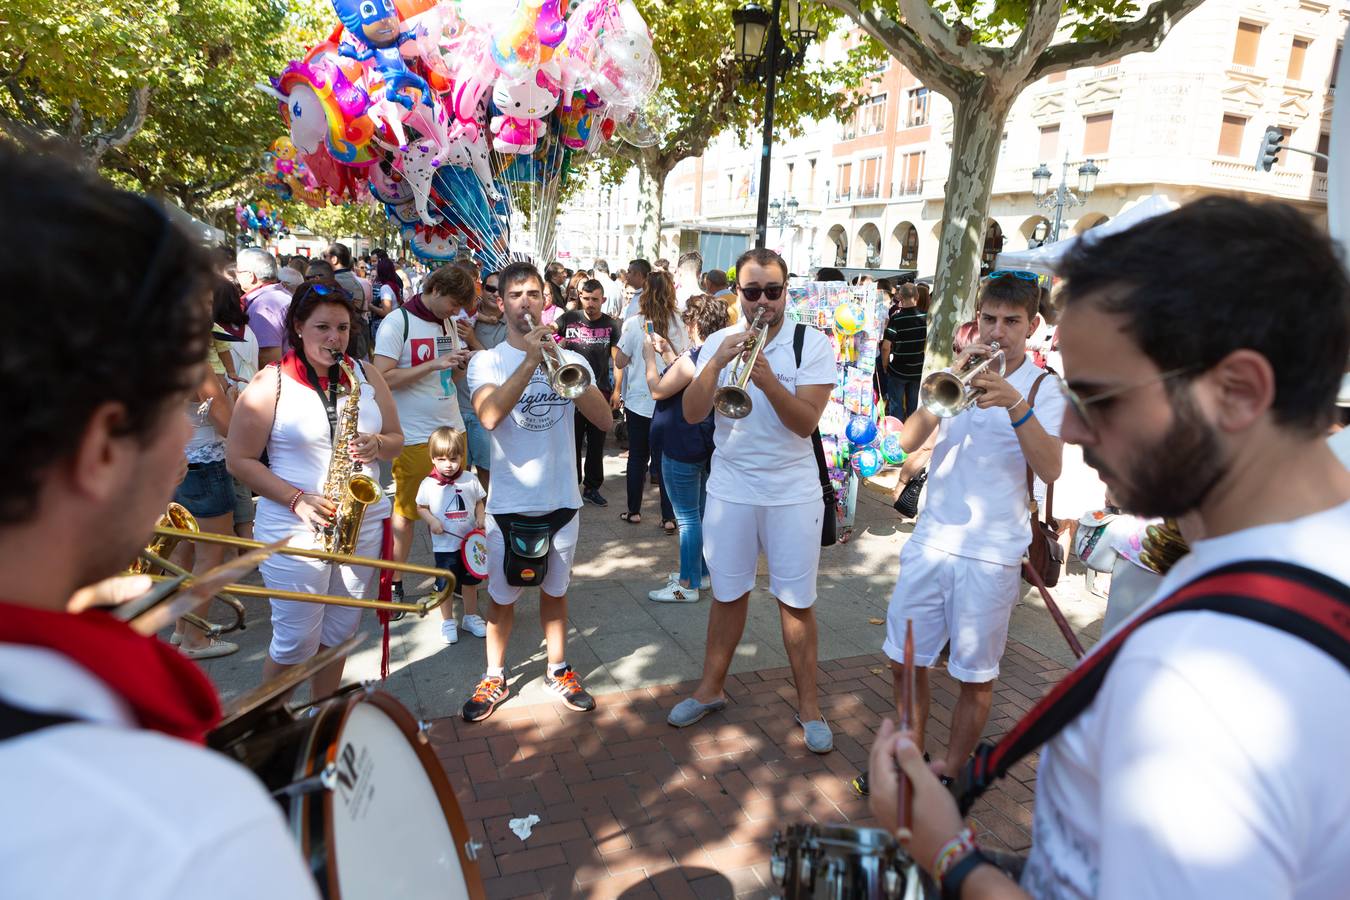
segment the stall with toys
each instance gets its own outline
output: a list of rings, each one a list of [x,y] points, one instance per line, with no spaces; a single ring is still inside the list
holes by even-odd
[[[861,480],[873,477],[885,467],[898,466],[906,459],[899,440],[900,420],[882,414],[874,389],[874,375],[877,353],[886,323],[887,307],[885,298],[873,285],[851,286],[841,282],[815,282],[795,280],[789,286],[787,312],[789,320],[817,327],[830,338],[836,354],[836,385],[819,424],[829,473],[838,499],[839,542],[846,542],[850,536]]]

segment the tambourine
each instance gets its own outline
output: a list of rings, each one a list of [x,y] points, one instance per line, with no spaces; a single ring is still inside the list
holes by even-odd
[[[481,529],[474,529],[465,536],[461,552],[463,565],[466,572],[475,578],[481,579],[486,577],[488,573],[488,545],[485,532]]]

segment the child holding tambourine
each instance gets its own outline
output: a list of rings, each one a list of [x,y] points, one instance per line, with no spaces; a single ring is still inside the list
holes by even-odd
[[[477,609],[477,586],[483,580],[465,565],[465,540],[481,535],[485,517],[486,493],[477,478],[466,470],[467,442],[466,432],[443,426],[429,435],[428,447],[433,469],[419,487],[416,499],[418,516],[429,525],[436,566],[453,572],[463,603],[463,627],[471,634],[480,638],[486,635],[486,624]],[[442,639],[447,644],[457,643],[458,636],[452,601],[443,604]],[[444,586],[439,580],[437,590]]]

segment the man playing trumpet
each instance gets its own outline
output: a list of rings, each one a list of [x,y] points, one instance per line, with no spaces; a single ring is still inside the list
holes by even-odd
[[[982,286],[977,307],[978,339],[956,357],[951,371],[957,375],[1002,350],[1004,363],[983,366],[970,380],[966,390],[975,397],[969,406],[948,405],[941,420],[923,404],[905,423],[900,442],[908,453],[922,446],[936,427],[939,435],[930,460],[926,503],[900,556],[900,571],[890,602],[884,651],[891,660],[896,703],[900,703],[905,622],[914,621],[916,713],[913,730],[922,749],[931,699],[928,671],[949,639],[948,671],[961,685],[952,717],[943,772],[954,777],[975,747],[989,715],[1012,610],[1020,594],[1020,565],[1031,536],[1027,467],[1046,484],[1059,478],[1063,446],[1058,434],[1066,403],[1058,381],[1036,365],[1026,353],[1026,342],[1038,325],[1039,284],[1033,272],[995,272]],[[854,782],[860,792],[867,793],[866,774]]]
[[[760,329],[733,326],[711,334],[701,350],[694,379],[683,394],[684,416],[691,424],[703,421],[716,406],[715,442],[704,522],[704,551],[715,601],[710,611],[703,675],[695,692],[672,709],[667,721],[682,728],[725,706],[724,682],[745,624],[760,552],[767,556],[771,592],[778,602],[784,640],[798,696],[798,716],[808,749],[821,754],[833,748],[832,734],[819,709],[816,683],[817,633],[813,609],[824,513],[821,482],[811,440],[835,382],[834,355],[828,339],[814,328],[804,328],[800,345],[793,344],[797,327],[785,322],[787,266],[772,250],[748,250],[737,262],[737,295],[744,324],[759,320]],[[731,403],[725,402],[728,388],[745,363],[750,365],[748,377]]]
[[[485,674],[462,710],[465,721],[485,720],[506,697],[505,654],[514,620],[515,605],[527,585],[540,587],[540,616],[548,651],[547,687],[573,710],[592,711],[596,704],[565,660],[568,584],[580,524],[575,514],[583,503],[575,476],[574,409],[605,432],[614,426],[609,401],[594,384],[594,375],[583,356],[555,345],[552,325],[542,325],[545,283],[533,265],[514,262],[499,273],[498,282],[507,330],[506,342],[474,355],[466,372],[475,415],[490,434],[492,483],[486,509],[489,568]]]

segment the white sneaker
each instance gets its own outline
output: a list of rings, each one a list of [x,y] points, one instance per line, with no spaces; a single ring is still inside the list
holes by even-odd
[[[455,644],[458,640],[458,628],[456,622],[452,620],[444,620],[441,625],[442,641],[447,644]]]
[[[482,617],[476,614],[468,614],[463,617],[462,626],[465,631],[478,638],[485,638],[486,634],[486,622]]]
[[[677,580],[668,584],[662,589],[649,592],[649,599],[656,602],[677,603],[693,603],[699,601],[699,591],[695,589],[682,587]]]

